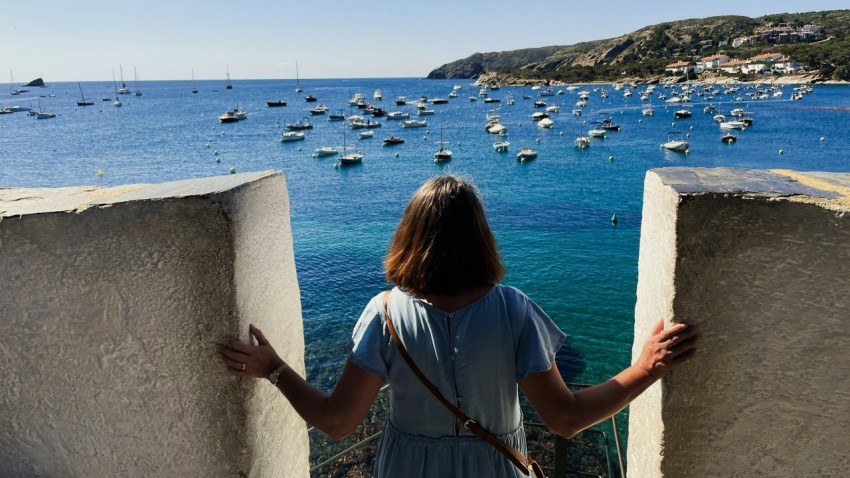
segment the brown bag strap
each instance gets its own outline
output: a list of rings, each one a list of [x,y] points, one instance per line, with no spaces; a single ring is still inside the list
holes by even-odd
[[[383,305],[387,326],[393,342],[410,369],[428,390],[470,431],[494,447],[505,456],[526,475],[531,475],[540,478],[546,478],[542,470],[536,462],[527,458],[514,448],[501,441],[464,413],[446,398],[439,390],[424,374],[413,361],[400,339],[392,323],[387,306],[390,292],[385,292],[383,298]]]

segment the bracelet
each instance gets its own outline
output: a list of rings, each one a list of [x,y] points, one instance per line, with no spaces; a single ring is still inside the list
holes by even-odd
[[[268,378],[272,383],[276,387],[279,380],[280,374],[284,372],[287,369],[292,368],[285,362],[269,374]]]

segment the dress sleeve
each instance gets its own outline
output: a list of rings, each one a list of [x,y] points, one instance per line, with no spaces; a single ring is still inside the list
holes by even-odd
[[[366,307],[355,325],[347,346],[348,352],[347,356],[348,360],[370,373],[385,377],[389,374],[385,357],[387,346],[387,334],[383,320],[382,307],[378,307],[379,301],[374,298]]]
[[[516,381],[522,380],[530,373],[541,372],[549,370],[557,352],[565,340],[566,336],[543,310],[530,299],[526,298],[527,304],[526,320],[517,340],[516,357]]]

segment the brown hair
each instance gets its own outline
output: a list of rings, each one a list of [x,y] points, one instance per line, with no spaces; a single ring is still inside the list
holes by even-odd
[[[496,244],[474,186],[469,182],[451,175],[446,175],[430,179],[419,188],[409,202],[392,238],[384,265],[388,282],[414,293],[432,293],[452,295],[479,286],[493,284],[501,280],[505,272]]]

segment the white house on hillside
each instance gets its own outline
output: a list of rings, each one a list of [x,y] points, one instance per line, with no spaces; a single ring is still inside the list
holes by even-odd
[[[704,70],[711,70],[718,69],[720,65],[730,60],[726,54],[716,54],[711,56],[705,57],[700,60],[701,65]]]

